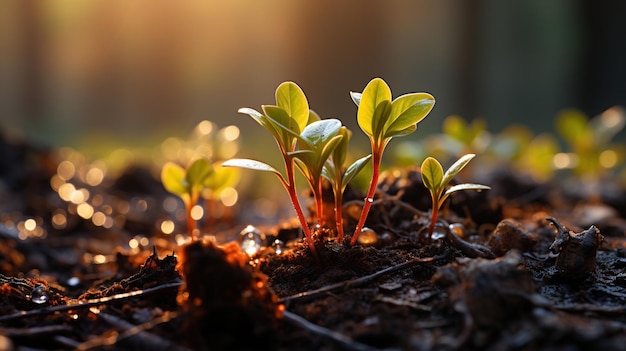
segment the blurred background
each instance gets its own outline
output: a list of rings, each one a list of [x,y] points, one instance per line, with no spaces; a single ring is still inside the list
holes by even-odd
[[[388,82],[395,96],[406,92],[428,91],[438,99],[434,110],[410,139],[441,129],[441,121],[452,113],[470,120],[481,116],[495,132],[512,123],[523,123],[537,132],[553,130],[553,117],[563,108],[578,108],[591,117],[614,105],[626,105],[626,1],[578,1],[566,0],[506,2],[496,0],[470,1],[290,1],[286,0],[188,1],[57,1],[0,1],[0,129],[9,134],[20,134],[49,145],[69,145],[77,147],[100,140],[119,143],[142,143],[188,133],[201,120],[208,119],[220,126],[238,124],[243,143],[271,143],[271,138],[246,116],[237,114],[237,109],[274,103],[274,89],[284,80],[296,81],[307,94],[312,108],[324,118],[335,117],[356,129],[356,109],[349,97],[349,91],[361,91],[370,79],[380,76]],[[355,132],[357,143],[366,139]]]

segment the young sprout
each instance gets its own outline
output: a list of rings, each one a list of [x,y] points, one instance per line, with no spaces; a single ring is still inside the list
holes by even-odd
[[[207,159],[202,158],[196,160],[186,169],[172,162],[168,162],[163,166],[161,174],[161,181],[167,191],[181,198],[185,206],[188,232],[192,240],[195,240],[197,235],[196,224],[192,216],[192,210],[198,201],[206,180],[209,178],[213,171],[211,164]]]
[[[372,149],[372,176],[364,203],[362,212],[351,240],[352,246],[356,243],[367,218],[375,193],[379,177],[382,155],[386,146],[393,137],[407,135],[414,132],[417,128],[417,124],[431,111],[435,103],[433,96],[427,93],[411,93],[400,96],[393,100],[389,86],[381,78],[375,78],[369,82],[362,93],[351,92],[351,97],[358,107],[357,118],[358,124],[365,134],[369,136]]]
[[[345,169],[344,165],[347,154],[349,141],[352,133],[343,125],[338,134],[343,136],[338,145],[334,150],[330,158],[324,166],[322,175],[331,183],[334,195],[334,204],[336,225],[339,243],[343,243],[344,238],[343,221],[343,194],[347,186],[350,182],[365,166],[371,158],[371,154],[357,160]]]
[[[262,105],[263,114],[251,108],[243,108],[239,110],[240,113],[247,114],[272,134],[279,148],[285,168],[285,174],[265,163],[259,161],[247,159],[231,159],[224,162],[221,166],[246,168],[275,174],[283,186],[287,191],[312,253],[316,255],[312,234],[299,201],[296,189],[295,176],[295,157],[298,153],[296,149],[296,141],[309,122],[310,118],[310,112],[307,99],[300,87],[292,82],[284,82],[276,89],[276,105]]]
[[[336,119],[326,119],[313,122],[304,128],[302,132],[298,137],[298,143],[299,149],[296,155],[296,164],[308,182],[313,193],[316,206],[317,216],[320,226],[323,219],[322,213],[323,209],[322,190],[322,174],[324,166],[333,152],[344,138],[339,132],[342,127],[340,121]]]
[[[466,154],[460,158],[444,173],[442,165],[434,157],[429,157],[424,160],[421,167],[422,179],[425,186],[430,192],[432,201],[432,208],[431,221],[428,230],[428,235],[429,241],[432,236],[439,212],[446,199],[454,192],[462,190],[487,190],[491,188],[484,185],[467,183],[454,185],[446,189],[449,183],[475,156],[475,154]]]

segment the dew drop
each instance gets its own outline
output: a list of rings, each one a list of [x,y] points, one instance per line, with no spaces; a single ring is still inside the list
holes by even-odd
[[[246,253],[250,256],[254,256],[261,248],[265,240],[265,235],[258,229],[251,225],[249,225],[241,231],[239,240],[241,248]]]
[[[281,255],[284,251],[284,242],[279,239],[275,239],[273,243],[272,242],[272,247],[277,255]]]
[[[364,227],[361,231],[361,232],[357,240],[358,240],[359,244],[363,245],[364,246],[371,246],[377,244],[378,240],[378,236],[376,232],[368,227]]]
[[[71,287],[73,287],[78,286],[80,282],[80,278],[76,277],[72,277],[67,280],[67,285]]]
[[[449,225],[449,229],[456,235],[460,237],[464,237],[465,235],[465,229],[463,225],[463,224],[458,223],[454,223]]]
[[[432,240],[440,240],[444,238],[446,233],[438,231],[434,231],[431,236]]]
[[[32,290],[30,298],[33,303],[38,304],[44,304],[48,302],[49,300],[47,289],[45,286],[40,284],[41,285],[34,286],[36,287]]]

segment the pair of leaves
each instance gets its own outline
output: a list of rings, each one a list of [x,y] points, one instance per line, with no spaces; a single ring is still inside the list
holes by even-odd
[[[371,158],[371,154],[357,160],[350,165],[343,172],[343,165],[344,165],[348,150],[348,144],[352,134],[345,126],[342,126],[338,134],[343,136],[343,137],[333,152],[331,158],[326,163],[321,174],[334,185],[336,191],[343,191],[352,180],[367,164],[367,163]]]
[[[310,112],[308,102],[304,93],[298,85],[292,82],[285,82],[280,84],[276,91],[276,105],[262,105],[263,114],[251,108],[242,108],[237,111],[250,116],[273,135],[283,152],[289,152],[293,149],[295,137],[300,134],[309,122]]]
[[[467,183],[455,185],[445,190],[448,184],[475,156],[475,154],[467,154],[460,158],[444,173],[442,165],[433,157],[429,157],[424,160],[421,167],[422,179],[425,186],[431,193],[433,200],[433,206],[441,207],[450,194],[462,190],[487,190],[491,188],[484,185]]]
[[[358,107],[357,120],[361,129],[377,144],[383,144],[393,137],[406,135],[415,131],[419,122],[432,110],[435,100],[433,96],[427,93],[411,93],[400,96],[392,101],[391,90],[384,80],[376,78],[369,82],[362,93],[351,92],[351,97]]]
[[[167,191],[180,197],[186,202],[191,201],[195,194],[197,194],[204,186],[205,181],[210,177],[213,171],[213,167],[207,159],[202,158],[196,160],[186,169],[174,163],[168,162],[163,166],[161,174],[161,181]]]

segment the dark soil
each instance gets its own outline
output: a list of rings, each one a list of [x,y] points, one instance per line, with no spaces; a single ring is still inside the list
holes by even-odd
[[[433,239],[424,234],[428,221],[429,198],[415,169],[383,177],[368,222],[370,237],[353,247],[335,242],[333,232],[324,228],[317,230],[318,262],[298,237],[298,229],[281,224],[267,231],[267,245],[278,238],[288,243],[281,255],[268,248],[251,259],[234,243],[214,243],[209,237],[178,247],[172,238],[156,232],[155,223],[164,217],[160,205],[166,193],[146,169],[138,166],[90,192],[103,195],[115,212],[117,202],[147,201],[142,211],[127,210],[122,224],[105,230],[68,212],[67,225],[61,230],[49,224],[54,212],[68,207],[49,186],[57,163],[49,150],[0,140],[0,323],[0,350],[138,350],[257,350],[626,350],[626,261],[624,192],[612,190],[593,199],[563,189],[561,181],[540,185],[505,170],[494,170],[489,181],[492,191],[459,193],[450,198]],[[353,229],[362,196],[356,192],[346,198],[346,233]],[[24,218],[37,218],[46,235],[19,236]],[[129,247],[129,239],[146,237],[138,247]],[[235,221],[235,232],[249,224]]]

